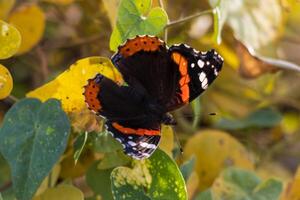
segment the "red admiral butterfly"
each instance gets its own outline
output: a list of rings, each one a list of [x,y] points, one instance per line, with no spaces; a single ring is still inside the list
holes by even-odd
[[[88,85],[85,86],[84,96],[89,108],[97,114],[103,116],[107,119],[106,126],[108,130],[123,146],[126,154],[136,159],[148,158],[154,152],[158,145],[160,140],[160,130],[161,124],[172,125],[177,124],[169,112],[176,109],[190,102],[200,95],[215,79],[222,67],[223,59],[214,49],[207,52],[200,52],[192,48],[185,44],[174,45],[168,48],[164,42],[156,37],[150,36],[136,36],[135,38],[127,40],[125,44],[120,46],[117,53],[112,56],[111,60],[121,73],[127,85],[121,85],[104,76],[99,74],[93,79],[88,80]]]

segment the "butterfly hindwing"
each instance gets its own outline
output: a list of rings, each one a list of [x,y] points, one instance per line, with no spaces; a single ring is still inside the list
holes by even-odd
[[[138,160],[148,158],[156,149],[159,143],[160,139],[160,124],[153,124],[152,127],[135,128],[131,128],[129,124],[124,121],[122,123],[118,122],[107,121],[106,123],[107,129],[113,136],[117,140],[122,144],[124,152],[128,155]]]

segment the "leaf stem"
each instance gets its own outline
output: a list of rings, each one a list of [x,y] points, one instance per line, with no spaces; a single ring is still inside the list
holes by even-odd
[[[164,40],[167,44],[168,36],[168,31],[165,27],[164,29]],[[159,0],[159,5],[164,11],[165,9],[164,5],[163,0]],[[168,22],[169,24],[169,20],[168,18]]]
[[[213,13],[213,9],[208,10],[204,11],[188,16],[181,19],[170,22],[165,26],[165,29],[167,29],[171,27],[187,21],[191,20],[200,16]]]
[[[13,95],[9,95],[7,98],[12,101],[15,102],[19,101],[19,99]]]

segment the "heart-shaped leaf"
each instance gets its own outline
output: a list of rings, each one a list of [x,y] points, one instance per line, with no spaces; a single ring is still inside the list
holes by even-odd
[[[147,200],[157,200],[166,199],[179,200],[183,200],[187,199],[187,193],[185,185],[184,180],[176,164],[167,154],[162,151],[158,149],[149,159],[140,161],[134,161],[132,168],[124,167],[119,167],[114,169],[111,174],[112,186],[113,195],[115,199],[134,200],[132,199]]]
[[[122,0],[119,7],[116,25],[111,36],[110,41],[110,50],[116,51],[118,46],[129,38],[133,37],[137,35],[142,35],[146,34],[151,35],[156,35],[162,31],[168,20],[168,16],[164,10],[158,7],[152,8],[151,10],[151,0]]]
[[[70,129],[70,124],[67,116],[61,108],[60,101],[53,99],[51,99],[43,103],[36,99],[24,99],[17,103],[6,113],[0,133],[0,151],[8,162],[12,172],[12,179],[15,192],[18,200],[29,200],[43,180],[46,177],[65,149]]]
[[[236,168],[229,168],[224,170],[220,176],[220,177],[216,179],[211,189],[213,195],[213,199],[218,200],[239,200],[243,199],[252,200],[267,200],[271,199],[274,200],[278,200],[283,187],[282,182],[275,179],[270,179],[263,181],[253,172],[240,169]]]

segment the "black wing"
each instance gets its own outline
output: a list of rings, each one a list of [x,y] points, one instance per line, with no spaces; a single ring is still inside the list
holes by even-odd
[[[124,79],[130,86],[135,87],[138,85],[142,85],[142,86],[153,100],[156,100],[158,104],[164,106],[170,101],[170,97],[175,94],[176,86],[179,76],[178,71],[176,65],[172,60],[169,55],[168,50],[164,42],[156,37],[146,36],[137,36],[136,38],[128,40],[124,45],[119,47],[119,51],[112,57],[112,61],[121,73]]]
[[[88,80],[88,85],[85,86],[85,93],[84,91],[85,100],[89,108],[97,114],[103,116],[107,119],[106,125],[108,130],[123,146],[126,154],[137,159],[141,159],[149,157],[154,151],[156,149],[160,139],[160,124],[159,119],[155,118],[146,108],[148,104],[147,99],[148,99],[147,94],[143,93],[143,90],[138,90],[135,88],[127,86],[121,86],[100,74],[99,74],[93,79]]]
[[[223,63],[223,59],[215,50],[211,50],[207,52],[200,52],[192,48],[185,44],[171,46],[169,50],[169,54],[173,61],[177,64],[177,68],[179,72],[180,76],[176,84],[176,91],[169,101],[166,106],[168,112],[169,111],[174,110],[183,105],[192,101],[208,88],[209,85],[215,80],[219,73],[222,67]]]

